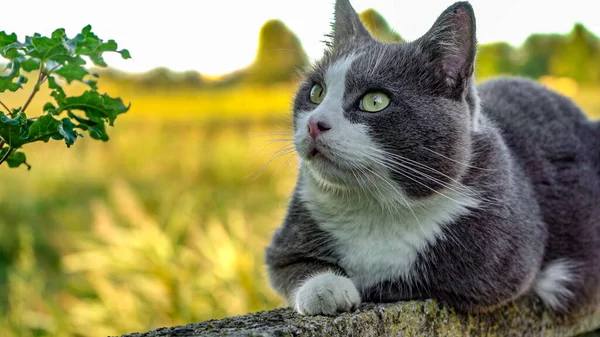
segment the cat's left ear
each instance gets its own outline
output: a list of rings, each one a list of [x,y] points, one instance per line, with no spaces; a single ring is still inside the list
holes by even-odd
[[[333,47],[336,48],[342,45],[356,40],[371,39],[371,35],[362,23],[358,15],[351,5],[349,0],[337,0],[335,4],[335,8],[334,21],[332,25],[333,30],[332,35],[333,41]]]
[[[473,74],[477,44],[476,39],[476,25],[474,13],[471,5],[467,2],[457,2],[442,13],[428,32],[422,37],[418,41],[422,49],[427,53],[434,68],[434,74],[450,96],[458,98],[464,93]]]

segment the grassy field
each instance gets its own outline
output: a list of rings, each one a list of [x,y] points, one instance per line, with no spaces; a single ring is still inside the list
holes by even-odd
[[[210,124],[192,119],[169,121],[152,120],[144,122],[131,115],[118,122],[107,144],[83,139],[70,150],[57,142],[26,148],[32,171],[0,169],[0,284],[0,318],[0,336],[69,335],[90,336],[111,335],[271,308],[281,303],[267,288],[263,266],[263,251],[273,230],[281,220],[289,192],[293,186],[296,165],[292,155],[285,156],[265,165],[273,155],[271,152],[289,143],[270,141],[284,136],[270,134],[286,132],[279,124]]]
[[[0,167],[0,336],[96,336],[113,335],[273,308],[282,304],[269,288],[264,274],[263,251],[273,231],[281,222],[296,173],[296,158],[287,153],[268,163],[269,159],[280,154],[275,151],[290,145],[290,121],[286,112],[292,86],[274,88],[248,88],[234,92],[209,92],[198,95],[191,93],[173,97],[157,94],[117,93],[133,101],[132,111],[118,120],[115,128],[110,130],[111,141],[103,143],[83,138],[69,150],[62,143],[35,144],[25,148],[32,171]],[[546,81],[572,96],[593,115],[600,116],[599,90],[574,88],[568,82]]]

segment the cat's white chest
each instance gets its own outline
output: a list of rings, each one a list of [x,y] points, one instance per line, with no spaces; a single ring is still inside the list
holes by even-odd
[[[342,204],[336,205],[334,201],[321,198],[308,192],[304,194],[308,201],[307,206],[321,229],[331,234],[334,239],[334,248],[339,258],[339,264],[354,282],[358,289],[365,289],[382,282],[389,281],[409,280],[418,281],[422,273],[414,266],[419,254],[427,254],[427,250],[439,240],[444,240],[446,235],[444,229],[461,215],[468,212],[467,206],[476,205],[473,199],[458,199],[437,198],[432,202],[405,212],[393,212],[374,205],[368,205],[359,202],[355,205]]]
[[[340,265],[359,288],[367,288],[375,284],[389,280],[407,280],[419,276],[415,271],[414,265],[419,253],[425,252],[428,247],[443,236],[442,226],[437,223],[419,219],[406,217],[402,219],[383,212],[377,212],[367,210],[347,216],[341,216],[321,223],[321,227],[333,235],[336,241],[336,250],[340,257]]]

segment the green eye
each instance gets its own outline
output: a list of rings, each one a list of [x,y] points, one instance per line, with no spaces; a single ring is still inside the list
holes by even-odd
[[[388,106],[390,102],[389,97],[385,94],[381,92],[371,92],[364,95],[359,104],[359,108],[364,111],[369,112],[377,112],[382,110]]]
[[[323,101],[325,94],[324,90],[322,86],[318,84],[316,84],[311,88],[310,95],[310,101],[316,104],[320,104]]]

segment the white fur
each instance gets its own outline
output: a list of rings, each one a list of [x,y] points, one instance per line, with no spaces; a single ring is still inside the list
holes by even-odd
[[[573,282],[574,278],[573,268],[573,264],[567,260],[563,259],[559,259],[549,263],[537,277],[534,286],[535,293],[550,307],[554,309],[561,309],[564,305],[563,301],[567,300],[573,296],[572,292],[566,287],[569,283]]]
[[[299,287],[294,296],[294,308],[298,313],[306,315],[335,315],[341,312],[348,312],[356,308],[360,305],[361,301],[360,295],[356,287],[350,279],[346,277],[337,275],[331,272],[325,272],[314,276],[308,279]]]
[[[382,182],[378,188],[382,191],[381,200],[387,200],[389,205],[397,204],[397,208],[382,208],[383,201],[375,200],[369,195],[344,197],[324,192],[308,180],[301,188],[301,196],[322,229],[332,234],[336,242],[336,250],[340,258],[339,264],[353,281],[359,289],[364,289],[387,280],[408,280],[419,281],[420,273],[413,268],[419,253],[424,252],[439,239],[455,239],[444,235],[443,228],[461,215],[469,212],[468,208],[477,206],[477,200],[448,190],[442,192],[445,196],[435,195],[426,200],[416,202],[404,199],[398,192]],[[403,205],[406,201],[409,206]]]

